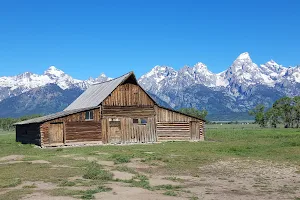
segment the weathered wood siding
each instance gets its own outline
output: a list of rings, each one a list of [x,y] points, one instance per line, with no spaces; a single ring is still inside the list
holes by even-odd
[[[190,126],[189,122],[157,122],[157,133],[158,141],[169,140],[190,140],[191,138],[190,130]]]
[[[73,114],[53,120],[42,123],[40,127],[42,145],[50,145],[49,134],[49,128],[51,123],[57,123],[62,122],[64,127],[63,126],[64,132],[64,143],[76,142],[89,141],[101,141],[102,136],[101,135],[100,109],[98,107],[97,109],[93,109],[94,113],[94,118],[95,119],[86,121],[85,118],[85,111],[79,113]]]
[[[194,140],[199,140],[200,138],[200,123],[196,121],[191,121],[190,124],[190,129],[191,139]]]
[[[23,125],[17,125],[16,128],[16,141],[25,144],[34,144],[39,145],[41,144],[40,129],[40,124],[27,124]]]
[[[200,141],[204,141],[205,137],[205,122],[204,121],[200,121],[199,124],[199,129],[200,139],[199,137]]]
[[[99,121],[84,121],[80,122],[66,122],[66,143],[72,142],[91,141],[101,141],[102,137],[101,132],[101,122]]]
[[[63,144],[65,140],[64,137],[64,124],[62,123],[50,123],[49,128],[49,143],[52,144]]]
[[[157,140],[155,122],[155,116],[154,103],[152,100],[138,85],[130,83],[124,83],[116,88],[109,97],[104,100],[102,104],[102,127],[103,143],[139,143],[154,142]],[[133,123],[133,119],[140,119],[143,118],[147,119],[147,124],[137,124]]]
[[[121,117],[142,118],[141,117],[155,116],[155,111],[153,106],[102,106],[102,115],[104,118]]]
[[[158,139],[158,141],[169,140],[204,140],[204,121],[191,117],[185,115],[177,112],[156,106],[154,106],[156,115],[155,120],[156,118],[156,127]]]
[[[110,96],[105,99],[102,104],[102,105],[111,106],[145,106],[149,105],[153,106],[155,104],[154,103],[144,91],[137,85],[129,83],[125,83],[125,84],[119,86],[112,92]]]
[[[132,118],[131,118],[122,117],[117,119],[120,120],[120,128],[118,129],[114,125],[110,125],[110,123],[109,118],[103,118],[102,121],[102,126],[103,142],[106,143],[121,143],[125,144],[130,143],[140,143],[155,142],[157,141],[157,137],[155,129],[155,121],[154,117],[148,117],[147,120],[147,124],[144,125],[140,124],[134,124]],[[119,129],[119,136],[115,136],[118,132]]]
[[[176,112],[163,108],[156,106],[154,106],[156,115],[156,121],[159,122],[184,122],[197,121],[201,121],[196,118],[193,118]]]

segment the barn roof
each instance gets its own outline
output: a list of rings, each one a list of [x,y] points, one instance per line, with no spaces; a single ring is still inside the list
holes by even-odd
[[[133,72],[130,72],[126,74],[117,78],[104,82],[98,84],[92,85],[81,95],[63,111],[68,111],[76,109],[80,109],[88,107],[92,107],[99,106],[102,101],[105,100],[108,95],[112,93],[114,89],[127,79],[130,75],[133,75]]]
[[[30,124],[39,123],[55,119],[66,116],[80,112],[93,109],[97,107],[97,106],[95,107],[91,107],[87,108],[77,109],[67,111],[63,111],[48,115],[40,117],[27,120],[15,123],[14,125],[19,125]]]
[[[128,73],[123,75],[117,78],[104,82],[92,85],[84,92],[72,103],[68,107],[64,109],[64,111],[44,116],[15,123],[14,125],[20,125],[36,123],[40,123],[51,120],[66,116],[80,112],[93,109],[99,107],[102,102],[121,84],[126,81],[129,77],[133,76],[133,81],[138,85],[139,85],[136,80],[135,76],[133,72]],[[182,113],[178,111],[171,109],[163,107],[157,104],[155,100],[141,87],[144,92],[160,107],[179,113],[188,116],[202,120],[202,119]]]

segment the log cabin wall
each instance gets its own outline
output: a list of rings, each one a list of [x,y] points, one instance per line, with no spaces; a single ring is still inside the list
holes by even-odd
[[[154,106],[156,114],[156,128],[158,141],[175,140],[204,140],[204,121],[175,112],[158,106]]]
[[[49,135],[49,130],[50,124],[61,123],[63,123],[64,141],[64,143],[78,142],[87,141],[101,141],[102,136],[101,133],[100,108],[97,108],[92,110],[94,114],[94,119],[92,120],[85,120],[85,115],[86,111],[81,112],[73,114],[42,123],[40,127],[42,146],[45,145],[52,145],[50,144]]]
[[[24,144],[30,144],[41,145],[40,128],[40,124],[25,124],[23,125],[17,125],[16,128],[16,140],[17,142],[21,142]]]

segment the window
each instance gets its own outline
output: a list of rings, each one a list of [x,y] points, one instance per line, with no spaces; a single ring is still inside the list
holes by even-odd
[[[134,124],[145,125],[147,124],[147,118],[139,118],[141,119],[134,118],[133,121]]]
[[[147,119],[143,118],[140,120],[140,124],[147,124]]]
[[[120,119],[116,118],[109,118],[109,126],[112,127],[116,127],[121,128],[121,123]]]
[[[94,119],[94,115],[93,111],[86,111],[85,116],[85,120],[93,120]]]

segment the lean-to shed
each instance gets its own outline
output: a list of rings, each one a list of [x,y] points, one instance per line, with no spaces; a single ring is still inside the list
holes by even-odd
[[[205,121],[199,118],[187,115],[171,109],[165,108],[157,104],[143,89],[138,83],[133,72],[131,72],[117,78],[91,86],[63,111],[45,116],[16,123],[16,141],[24,143],[30,143],[42,146],[53,146],[94,143],[105,144],[110,143],[114,144],[119,143],[145,143],[172,140],[204,140],[204,129]]]

